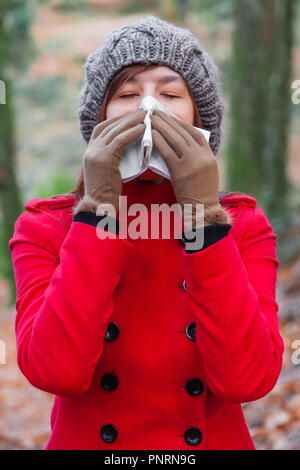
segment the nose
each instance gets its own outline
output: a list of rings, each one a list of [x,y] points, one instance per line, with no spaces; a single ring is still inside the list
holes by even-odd
[[[153,89],[149,88],[141,92],[139,98],[137,106],[138,109],[141,104],[141,103],[146,96],[151,96],[166,106],[166,104],[161,98],[160,94]]]

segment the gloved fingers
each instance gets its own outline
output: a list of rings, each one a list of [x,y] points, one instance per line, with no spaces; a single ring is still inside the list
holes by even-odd
[[[116,152],[119,157],[121,157],[121,155],[124,149],[130,142],[134,140],[142,134],[145,130],[145,126],[143,123],[139,123],[134,126],[124,130],[120,133],[114,136],[110,143],[113,152]]]
[[[118,116],[113,118],[105,120],[101,122],[97,125],[94,127],[90,140],[94,140],[99,134],[103,133],[104,130],[109,127],[110,128],[116,121],[120,119],[120,116]]]
[[[169,170],[171,177],[174,170],[176,163],[178,163],[179,158],[175,151],[170,147],[168,143],[158,130],[152,128],[152,133],[153,143],[156,148],[161,156],[163,157]]]
[[[153,117],[155,116],[159,116],[161,118],[173,128],[174,128],[177,133],[186,141],[186,145],[191,146],[194,142],[194,141],[191,135],[187,132],[186,133],[186,129],[181,126],[180,127],[181,120],[162,111],[158,109],[154,110]]]
[[[182,157],[188,146],[188,144],[184,138],[167,122],[160,116],[156,115],[152,117],[152,129],[158,130],[159,133],[164,136],[164,139],[177,155],[178,159]]]
[[[139,109],[133,113],[128,114],[118,119],[117,122],[114,122],[107,127],[101,135],[103,137],[105,145],[109,145],[116,136],[125,131],[140,123],[142,123],[146,115],[146,111]],[[145,131],[145,126],[143,123],[143,127]]]
[[[184,129],[193,139],[198,145],[203,146],[207,146],[209,145],[204,136],[201,132],[188,123],[175,117],[167,115],[166,113],[162,113],[160,110],[156,110],[156,111],[159,116],[160,114],[163,119],[167,120],[166,116],[171,117],[170,121],[174,122],[174,125],[178,124],[177,125],[176,129],[180,128],[180,127]]]

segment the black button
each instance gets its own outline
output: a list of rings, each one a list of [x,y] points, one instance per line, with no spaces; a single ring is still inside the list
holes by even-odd
[[[186,334],[189,339],[193,341],[196,341],[196,324],[195,322],[191,322],[186,328]]]
[[[118,434],[117,430],[115,426],[111,424],[105,424],[101,429],[100,431],[100,435],[104,442],[110,443],[116,440]]]
[[[120,331],[119,326],[115,323],[109,323],[105,334],[105,340],[109,341],[113,341],[116,340],[119,335]]]
[[[119,383],[118,378],[115,374],[111,373],[106,373],[102,376],[101,380],[101,384],[104,389],[110,391],[110,390],[114,390],[117,388],[118,384]]]
[[[192,377],[194,378],[190,378],[186,383],[186,390],[190,395],[195,396],[199,395],[203,392],[204,388],[204,384],[203,383],[200,379],[196,378]]]
[[[187,289],[186,286],[186,282],[184,279],[183,283],[183,287],[186,293]]]
[[[187,428],[184,434],[184,438],[187,444],[192,445],[190,446],[198,445],[202,440],[202,434],[200,430],[198,428],[194,427],[190,427],[188,428]]]

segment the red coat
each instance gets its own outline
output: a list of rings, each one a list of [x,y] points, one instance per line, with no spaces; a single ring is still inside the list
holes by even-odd
[[[278,263],[276,256],[276,237],[266,216],[253,197],[237,194],[223,200],[222,205],[230,214],[232,227],[225,237],[200,252],[188,254],[178,239],[100,239],[92,225],[72,221],[73,198],[32,199],[25,206],[25,210],[16,221],[14,235],[8,244],[12,255],[17,291],[16,337],[19,367],[31,384],[40,389],[56,395],[51,417],[52,434],[46,449],[152,449],[185,450],[220,449],[255,449],[241,409],[241,403],[257,400],[269,393],[275,385],[281,370],[284,346],[279,330],[275,292]],[[150,209],[150,203],[175,202],[173,187],[170,183],[157,184],[132,181],[123,185],[123,195],[128,195],[128,206],[133,202],[141,202]]]

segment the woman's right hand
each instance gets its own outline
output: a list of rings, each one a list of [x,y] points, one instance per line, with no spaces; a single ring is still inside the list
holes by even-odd
[[[113,205],[117,213],[119,206],[119,197],[122,192],[122,181],[119,166],[123,150],[132,141],[141,135],[145,130],[145,125],[143,122],[147,112],[139,108],[136,112],[106,120],[98,124],[94,129],[83,157],[84,185],[85,190],[84,195],[74,210],[74,214],[83,211],[89,211],[96,212],[99,205]]]

